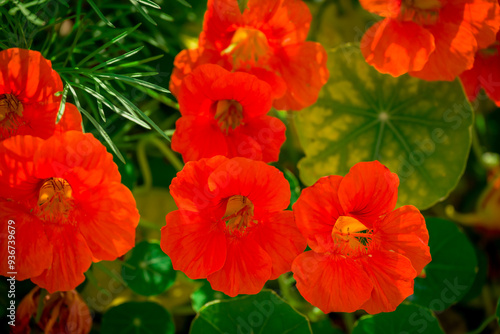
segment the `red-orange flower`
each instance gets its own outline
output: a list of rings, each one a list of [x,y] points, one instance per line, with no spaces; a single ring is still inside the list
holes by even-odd
[[[81,124],[82,120],[81,115],[74,105],[66,103],[65,111],[59,123],[55,124],[57,115],[62,97],[54,94],[63,90],[62,82],[59,76],[52,68],[51,62],[43,57],[40,52],[16,48],[12,48],[0,52],[0,141],[15,135],[30,135],[46,139],[56,133],[71,130],[82,130]]]
[[[272,105],[271,89],[267,83],[250,74],[238,72],[232,73],[217,65],[207,64],[198,67],[184,79],[178,98],[182,117],[176,122],[176,130],[172,139],[172,149],[181,153],[185,162],[220,155],[230,158],[235,157],[242,157],[269,162],[278,160],[281,146],[285,140],[285,126],[279,119],[266,115]]]
[[[488,48],[480,50],[477,52],[473,68],[467,71],[463,72],[460,76],[461,81],[468,96],[471,101],[475,100],[481,88],[483,88],[486,93],[495,104],[500,107],[500,33],[498,33],[496,42]]]
[[[230,296],[241,294],[256,294],[261,290],[267,280],[273,279],[290,270],[293,259],[305,249],[306,243],[296,227],[292,211],[284,211],[290,203],[290,188],[282,173],[277,169],[262,162],[241,158],[230,159],[220,156],[188,163],[172,182],[170,190],[179,209],[166,215],[166,225],[162,229],[161,248],[171,258],[174,269],[183,271],[187,276],[193,279],[207,278],[213,289],[221,291]]]
[[[71,290],[84,281],[84,273],[90,266],[92,261],[113,260],[124,254],[133,247],[139,216],[131,193],[121,182],[121,177],[111,155],[101,143],[91,135],[75,131],[69,131],[45,140],[31,136],[15,136],[0,142],[0,238],[4,246],[8,244],[9,231],[15,230],[15,264],[8,264],[7,260],[0,263],[0,274],[6,276],[15,271],[17,280],[29,279],[50,292]],[[0,258],[8,259],[8,247],[1,247]]]
[[[428,244],[428,234],[424,219],[418,210],[412,206],[403,206],[393,211],[396,204],[399,181],[398,177],[377,161],[357,163],[345,177],[337,176],[323,177],[312,186],[304,189],[293,209],[298,228],[306,238],[312,250],[299,255],[293,262],[292,267],[299,291],[305,299],[325,312],[352,312],[359,309],[365,309],[370,314],[393,311],[407,297],[413,293],[414,279],[431,260]]]
[[[361,42],[361,50],[367,62],[375,67],[378,71],[396,76],[406,73],[425,80],[454,80],[459,74],[472,67],[476,51],[493,43],[496,34],[500,27],[500,9],[496,0],[360,0],[364,8],[386,18],[375,24],[365,33]]]
[[[328,79],[328,71],[326,67],[326,52],[319,43],[305,41],[310,27],[311,15],[307,5],[300,0],[249,0],[246,9],[242,15],[236,0],[209,0],[204,20],[204,28],[199,40],[199,49],[182,51],[176,58],[174,63],[175,67],[170,84],[171,91],[177,96],[182,78],[200,64],[209,63],[218,64],[229,70],[248,72],[267,82],[273,88],[274,108],[281,109],[299,110],[316,102],[319,91]]]
[[[74,290],[65,292],[56,292],[46,296],[43,300],[42,314],[39,321],[33,325],[34,329],[30,325],[31,319],[35,318],[37,314],[38,304],[40,301],[40,288],[36,287],[24,297],[17,309],[15,326],[12,327],[12,333],[19,334],[27,334],[41,330],[46,334],[68,333],[77,334],[86,334],[90,332],[92,325],[92,320],[89,309],[78,293]]]

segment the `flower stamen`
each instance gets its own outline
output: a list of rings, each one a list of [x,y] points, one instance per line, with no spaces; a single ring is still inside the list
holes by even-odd
[[[40,219],[44,221],[57,221],[63,220],[63,222],[67,222],[70,214],[74,206],[74,202],[72,194],[72,189],[69,183],[65,180],[61,178],[50,178],[45,180],[40,189],[38,201],[35,212]]]
[[[214,117],[220,129],[226,134],[231,130],[233,130],[239,126],[240,126],[243,120],[243,109],[242,105],[238,102],[234,100],[220,100],[216,102],[215,113]]]
[[[229,198],[227,202],[226,211],[222,219],[226,223],[226,227],[227,231],[231,234],[236,234],[240,235],[244,233],[248,227],[255,225],[257,221],[253,219],[254,213],[254,206],[252,202],[246,197],[241,195],[234,195]]]
[[[369,252],[368,251],[368,247],[371,242],[373,235],[373,230],[368,229],[367,227],[355,218],[348,216],[340,216],[337,220],[332,231],[332,237],[337,248],[339,252],[346,256],[355,256]]]

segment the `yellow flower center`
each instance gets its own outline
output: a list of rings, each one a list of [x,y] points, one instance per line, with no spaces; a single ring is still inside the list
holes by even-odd
[[[215,109],[215,113],[214,117],[218,125],[223,132],[228,133],[230,129],[233,130],[239,126],[242,122],[243,118],[243,109],[242,105],[238,102],[234,100],[221,100],[216,103]]]
[[[61,221],[66,223],[69,222],[69,215],[74,206],[74,200],[72,194],[72,189],[69,183],[65,180],[61,178],[52,178],[45,180],[40,189],[37,206],[35,212],[40,219],[44,221]]]
[[[350,256],[354,256],[366,253],[373,236],[373,231],[369,229],[363,224],[355,218],[348,216],[340,216],[337,220],[332,231],[332,237],[337,248],[343,255]]]
[[[252,202],[246,197],[241,195],[234,195],[229,198],[227,204],[225,213],[222,219],[226,224],[226,229],[230,234],[239,233],[240,235],[245,232],[247,228],[256,225],[257,221],[253,219],[254,211],[254,206]]]
[[[233,57],[233,65],[238,68],[248,66],[246,67],[251,67],[266,61],[269,55],[270,47],[266,36],[261,30],[250,28],[238,28],[235,32],[228,47],[221,52],[221,56],[227,54]]]
[[[441,0],[404,0],[402,3],[401,19],[405,21],[412,21],[419,24],[424,25],[431,25],[436,23],[439,15],[439,11],[442,6]]]

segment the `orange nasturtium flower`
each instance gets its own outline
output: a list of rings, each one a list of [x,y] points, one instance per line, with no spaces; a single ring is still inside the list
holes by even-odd
[[[500,107],[500,32],[499,32],[495,43],[486,49],[479,50],[476,55],[473,68],[467,71],[463,72],[460,76],[461,81],[468,96],[471,101],[474,101],[482,87],[490,99],[494,101],[496,105]]]
[[[273,279],[290,270],[293,259],[305,249],[306,243],[297,228],[291,211],[283,211],[289,206],[290,196],[290,186],[279,170],[262,162],[243,158],[228,159],[223,155],[188,163],[172,182],[170,191],[179,209],[166,215],[166,226],[162,227],[161,248],[171,258],[174,269],[183,271],[191,279],[207,278],[214,290],[221,291],[230,296],[241,294],[255,294],[260,292],[267,280]]]
[[[299,255],[294,261],[292,266],[298,289],[304,298],[324,312],[352,312],[362,308],[371,314],[382,312],[392,312],[407,297],[413,293],[414,279],[431,260],[428,244],[429,237],[423,217],[415,207],[407,205],[394,210],[396,204],[399,181],[398,177],[377,161],[357,163],[345,177],[337,176],[323,177],[312,186],[305,189],[293,207],[296,222],[299,229],[306,238],[312,250]]]
[[[59,123],[56,125],[56,118],[62,97],[54,94],[63,90],[63,85],[59,76],[52,68],[51,62],[43,57],[40,52],[16,48],[12,48],[0,52],[0,141],[15,135],[30,135],[46,139],[56,133],[71,130],[82,130],[81,124],[82,120],[80,113],[74,105],[66,103],[65,111]]]
[[[176,97],[183,78],[199,65],[207,63],[218,64],[229,70],[248,72],[269,83],[273,90],[274,107],[283,110],[300,110],[314,103],[322,86],[326,83],[329,74],[326,65],[327,55],[325,50],[319,43],[306,41],[312,17],[307,5],[301,0],[249,0],[246,8],[242,15],[236,0],[209,0],[204,20],[204,27],[199,39],[199,48],[192,50],[184,50],[176,56],[174,63],[175,67],[171,78],[170,89]]]
[[[139,217],[132,194],[121,182],[121,177],[111,155],[101,143],[91,135],[75,131],[69,131],[45,140],[30,136],[15,136],[0,142],[0,238],[2,245],[8,245],[8,231],[15,227],[15,264],[9,264],[7,260],[0,263],[0,274],[7,277],[9,272],[17,272],[16,279],[21,280],[29,278],[36,284],[50,292],[71,290],[84,281],[84,273],[93,261],[112,260],[124,254],[134,246],[135,232]],[[0,258],[8,259],[8,247],[1,247]]]
[[[36,318],[40,299],[40,288],[36,287],[25,296],[17,308],[16,317],[16,326],[12,327],[12,333],[17,334],[27,334],[41,330],[46,334],[68,333],[77,334],[88,334],[91,330],[92,324],[92,320],[89,309],[78,293],[74,290],[65,292],[58,292],[45,296],[43,303],[42,313],[39,322],[34,324],[32,329],[30,324],[31,320]]]
[[[181,153],[185,162],[220,155],[230,158],[237,157],[242,157],[269,162],[278,160],[281,146],[285,140],[285,125],[277,118],[265,115],[272,108],[271,87],[265,82],[250,74],[238,72],[230,72],[217,65],[207,64],[198,67],[191,73],[185,77],[178,96],[179,103],[182,116],[176,123],[176,130],[172,139],[172,149]]]
[[[500,11],[497,0],[360,0],[362,5],[365,9],[386,18],[370,27],[364,35],[361,42],[361,50],[367,62],[381,72],[397,76],[407,73],[413,76],[430,81],[441,80],[452,81],[461,73],[473,66],[475,53],[478,49],[485,48],[494,42],[496,34],[500,26]]]

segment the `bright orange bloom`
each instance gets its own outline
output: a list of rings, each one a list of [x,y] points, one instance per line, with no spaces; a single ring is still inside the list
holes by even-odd
[[[70,103],[66,103],[65,111],[59,123],[55,124],[57,115],[62,97],[53,95],[63,90],[62,82],[59,76],[52,68],[51,62],[43,57],[40,52],[16,48],[12,48],[0,52],[0,141],[15,135],[30,135],[46,139],[56,133],[72,130],[81,131],[82,118],[76,107]]]
[[[220,155],[212,158],[188,163],[172,182],[170,191],[179,209],[166,215],[166,226],[162,227],[161,248],[171,258],[174,269],[183,271],[187,276],[193,279],[207,278],[213,289],[221,291],[230,296],[241,294],[256,294],[261,290],[267,280],[273,279],[290,270],[293,259],[305,249],[306,243],[295,225],[292,211],[283,211],[288,207],[291,195],[289,185],[280,171],[262,162],[241,158],[229,159]]]
[[[360,0],[362,6],[369,11],[386,18],[376,23],[365,33],[361,42],[361,50],[367,62],[381,72],[397,76],[407,73],[413,76],[430,81],[441,80],[452,81],[461,73],[473,66],[474,56],[477,50],[488,46],[494,42],[496,34],[500,27],[500,9],[496,0]]]
[[[195,50],[185,50],[178,54],[174,63],[175,68],[170,83],[170,90],[177,96],[182,78],[199,65],[207,63],[217,64],[229,70],[248,72],[267,82],[273,88],[274,107],[278,109],[300,110],[314,103],[322,86],[326,83],[329,74],[326,65],[326,50],[318,43],[305,41],[308,33],[312,17],[308,8],[302,0],[249,0],[245,12],[241,14],[237,0],[209,0],[204,20],[204,27],[199,40],[199,48]]]
[[[461,81],[470,100],[474,102],[481,88],[483,88],[487,95],[494,101],[496,105],[500,107],[500,33],[498,33],[496,42],[488,48],[477,52],[473,68],[467,71],[463,72],[460,76]]]
[[[75,131],[69,131],[45,140],[30,136],[15,136],[0,142],[0,237],[2,245],[8,245],[8,231],[15,227],[16,266],[12,269],[5,260],[0,265],[0,274],[6,276],[8,272],[17,272],[16,280],[30,279],[36,284],[50,292],[71,290],[84,281],[84,273],[90,266],[92,261],[113,260],[124,254],[134,246],[135,232],[139,217],[132,194],[121,182],[121,177],[111,155],[101,143],[91,135]],[[1,247],[0,257],[7,260],[7,247]]]
[[[304,298],[324,312],[352,312],[359,309],[365,309],[370,314],[393,311],[407,297],[413,293],[414,279],[431,260],[428,244],[429,237],[423,217],[415,207],[406,205],[395,210],[399,181],[398,177],[377,161],[357,163],[345,177],[337,176],[323,177],[312,186],[305,189],[293,207],[296,222],[299,229],[306,238],[312,250],[299,255],[294,261],[292,266],[298,289]]]
[[[27,295],[23,299],[17,308],[16,317],[16,326],[12,327],[12,333],[17,334],[27,334],[41,330],[46,334],[68,333],[77,334],[88,334],[91,330],[92,324],[92,320],[89,309],[78,293],[74,290],[65,292],[56,292],[45,297],[43,303],[42,314],[38,323],[34,324],[35,328],[31,328],[30,321],[36,317],[37,310],[40,299],[40,288],[36,287]]]
[[[283,123],[277,118],[265,115],[272,108],[271,87],[265,82],[250,74],[238,72],[232,73],[217,65],[206,64],[198,67],[184,79],[178,98],[182,117],[176,122],[176,130],[172,139],[172,149],[182,154],[184,162],[221,155],[231,158],[239,156],[269,162],[278,160],[281,146],[285,140],[285,133],[286,129]]]

